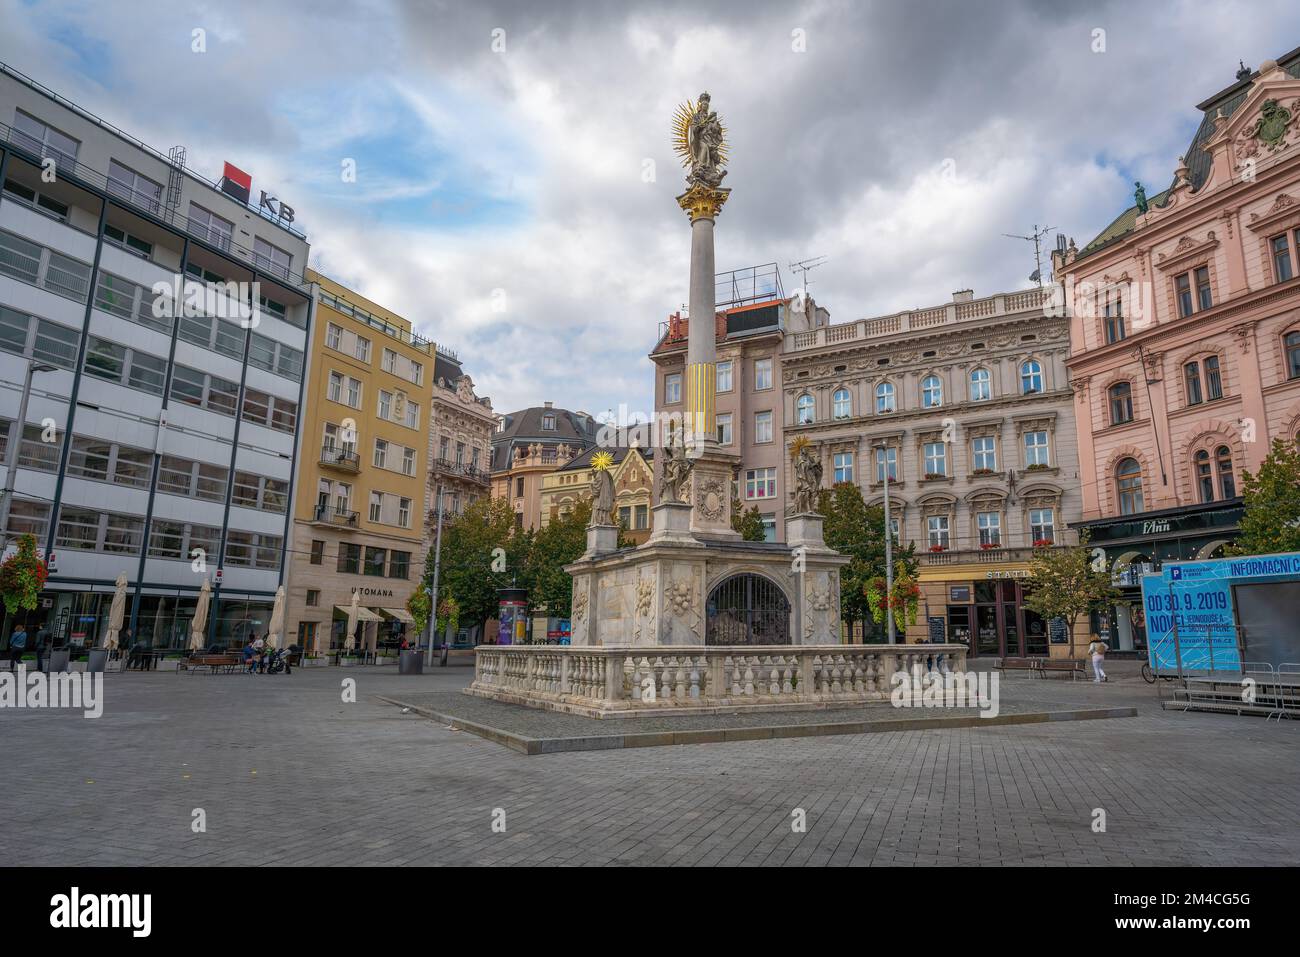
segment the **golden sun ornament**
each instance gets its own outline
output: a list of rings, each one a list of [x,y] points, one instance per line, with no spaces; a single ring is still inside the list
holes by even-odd
[[[694,100],[688,99],[675,110],[670,131],[672,148],[679,157],[683,168],[689,168],[691,164],[690,126],[691,120],[698,108]],[[726,126],[720,126],[724,140],[717,149],[719,165],[725,165],[728,161],[728,148],[726,140]]]
[[[613,457],[608,451],[601,451],[594,454],[591,460],[591,465],[594,470],[602,472],[608,470],[613,464]]]
[[[805,436],[801,435],[794,439],[790,447],[790,454],[792,459],[797,459],[803,449],[811,445],[810,440]]]

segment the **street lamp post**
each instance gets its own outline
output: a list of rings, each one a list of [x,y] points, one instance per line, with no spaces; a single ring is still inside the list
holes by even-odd
[[[9,444],[6,456],[6,473],[2,493],[0,493],[0,557],[4,552],[9,542],[9,523],[20,447],[22,443],[34,372],[55,372],[57,367],[30,359],[27,365],[17,418],[17,434]]]
[[[883,476],[886,567],[886,593],[887,639],[889,644],[896,644],[896,638],[892,602],[892,585],[893,581],[892,560],[892,529],[891,525],[889,489],[890,469],[888,457],[888,444],[883,444],[877,447],[881,455]]]
[[[436,492],[436,509],[437,513],[435,539],[435,563],[430,592],[429,629],[429,666],[432,667],[434,641],[437,631],[437,607],[440,569],[440,557],[442,522],[443,513],[442,508],[443,487],[439,482]],[[445,667],[447,663],[447,651],[444,646],[440,659],[440,666]]]

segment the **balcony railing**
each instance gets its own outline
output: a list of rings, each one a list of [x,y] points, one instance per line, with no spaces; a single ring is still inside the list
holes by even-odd
[[[353,450],[326,444],[322,449],[319,463],[323,466],[356,473],[360,471],[360,461],[358,453]]]
[[[490,475],[487,471],[468,463],[458,462],[443,458],[433,459],[431,470],[431,482],[441,477],[462,477],[483,485],[490,485]]]
[[[330,506],[317,506],[315,512],[314,523],[353,528],[359,526],[359,512],[342,509]]]
[[[991,565],[1028,561],[1044,548],[1058,548],[1063,546],[1021,547],[997,547],[986,549],[962,549],[933,552],[922,550],[924,546],[919,545],[917,554],[922,565],[987,564]]]

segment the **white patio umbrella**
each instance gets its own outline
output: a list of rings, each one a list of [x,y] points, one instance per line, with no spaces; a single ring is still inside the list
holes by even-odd
[[[277,649],[283,637],[285,623],[285,590],[282,584],[277,591],[269,626],[266,642],[269,649]]]
[[[104,648],[111,651],[118,647],[118,636],[123,624],[126,596],[126,591],[128,582],[126,572],[121,572],[116,580],[116,586],[110,609],[107,631],[105,637]]]
[[[359,616],[359,592],[354,590],[352,594],[352,601],[348,612],[347,629],[344,646],[346,651],[350,651],[354,650],[355,644],[355,633]]]
[[[197,601],[194,617],[192,621],[189,648],[196,651],[202,650],[204,644],[211,594],[211,588],[209,580],[205,576]]]

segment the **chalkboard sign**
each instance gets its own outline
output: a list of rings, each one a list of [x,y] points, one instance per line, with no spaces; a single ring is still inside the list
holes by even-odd
[[[1068,643],[1068,631],[1067,622],[1063,619],[1058,617],[1050,619],[1048,623],[1050,644],[1064,644]]]
[[[928,630],[928,640],[932,643],[944,643],[946,639],[946,622],[944,617],[940,616],[930,616],[927,618]]]

